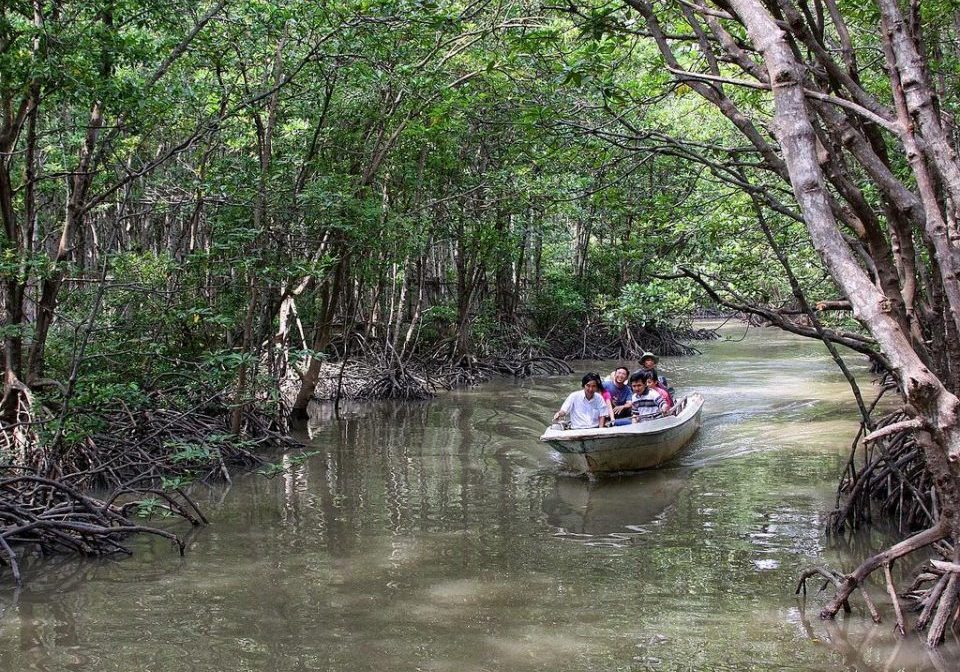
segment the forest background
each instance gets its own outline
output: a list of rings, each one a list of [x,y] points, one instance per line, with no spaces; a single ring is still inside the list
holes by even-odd
[[[799,1],[525,3],[500,1],[186,2],[4,2],[0,24],[0,196],[4,377],[2,415],[6,485],[34,506],[64,477],[77,489],[108,483],[128,492],[153,487],[156,501],[195,520],[203,516],[171,493],[199,462],[228,475],[228,461],[249,459],[262,438],[282,443],[289,419],[325,390],[341,391],[351,361],[354,394],[414,396],[496,370],[527,373],[554,368],[558,357],[635,358],[643,349],[671,348],[697,309],[737,312],[825,342],[843,367],[836,344],[868,356],[904,402],[897,413],[878,420],[851,375],[863,415],[864,454],[853,459],[846,481],[851,503],[839,512],[837,527],[869,519],[869,500],[894,473],[907,546],[846,576],[829,575],[839,589],[834,614],[867,575],[907,553],[938,543],[945,563],[957,560],[960,514],[957,467],[960,304],[956,242],[960,186],[955,129],[960,15],[954,3]],[[957,570],[940,568],[925,598],[931,641],[939,641],[957,605]],[[899,457],[867,450],[882,441]]]

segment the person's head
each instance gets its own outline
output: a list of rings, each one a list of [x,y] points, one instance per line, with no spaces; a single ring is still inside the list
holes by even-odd
[[[630,374],[629,370],[623,366],[618,366],[614,371],[613,378],[614,382],[618,385],[623,385],[627,380]]]
[[[640,394],[644,392],[647,386],[649,380],[653,377],[651,373],[647,371],[640,371],[633,374],[630,378],[631,387],[635,393]]]
[[[652,369],[648,371],[651,375],[650,379],[646,382],[649,387],[659,387],[659,378],[656,369]]]
[[[589,399],[592,395],[600,389],[602,385],[602,381],[598,374],[594,372],[586,373],[582,378],[582,388]]]
[[[648,351],[643,353],[640,358],[639,362],[641,366],[649,370],[654,368],[658,362],[658,358],[653,353]]]

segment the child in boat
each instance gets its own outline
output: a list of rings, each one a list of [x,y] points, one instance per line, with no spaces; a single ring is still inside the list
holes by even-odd
[[[657,356],[651,352],[644,352],[639,360],[640,368],[634,373],[638,373],[644,371],[652,371],[657,378],[660,388],[667,391],[672,396],[674,392],[666,377],[659,374],[656,368],[658,361]]]
[[[656,391],[663,398],[666,403],[665,413],[669,413],[674,404],[671,393],[666,387],[662,385],[655,369],[651,372],[653,376],[647,383],[648,388]]]
[[[637,422],[658,417],[664,413],[667,407],[667,403],[661,395],[649,386],[649,381],[655,380],[654,374],[649,371],[638,371],[631,375],[630,381],[633,394],[631,398],[632,408],[632,422]]]
[[[571,393],[553,418],[555,423],[565,416],[569,417],[571,429],[587,429],[605,426],[608,416],[612,414],[607,403],[598,391],[602,388],[602,382],[598,374],[592,372],[584,375],[582,379],[582,390]]]

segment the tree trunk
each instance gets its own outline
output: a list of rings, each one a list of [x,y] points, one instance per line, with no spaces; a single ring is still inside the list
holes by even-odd
[[[933,476],[941,509],[941,518],[955,549],[960,539],[960,428],[958,421],[959,401],[924,364],[913,349],[908,335],[891,315],[887,299],[860,268],[840,233],[831,208],[816,152],[816,139],[806,106],[800,68],[782,30],[757,0],[730,0],[730,5],[743,21],[753,42],[761,52],[773,86],[776,128],[794,192],[815,247],[852,304],[855,316],[865,324],[890,360],[905,399],[916,411],[926,439],[921,441],[929,470]]]
[[[348,271],[350,260],[349,255],[345,255],[338,264],[331,279],[325,282],[321,288],[323,300],[310,349],[319,354],[329,346],[332,336],[333,322],[341,300],[342,289],[349,275]],[[307,417],[307,408],[316,390],[323,361],[318,356],[312,356],[301,378],[301,386],[293,405],[292,414],[294,418],[302,420]]]
[[[29,355],[28,374],[28,384],[43,378],[45,371],[45,350],[47,338],[54,319],[60,291],[65,277],[63,265],[68,259],[73,248],[76,233],[84,224],[86,197],[93,179],[94,152],[103,123],[103,110],[101,101],[97,101],[92,106],[87,123],[87,131],[77,164],[70,179],[70,191],[65,218],[57,248],[53,256],[54,268],[41,284],[41,293],[37,308],[37,317]]]

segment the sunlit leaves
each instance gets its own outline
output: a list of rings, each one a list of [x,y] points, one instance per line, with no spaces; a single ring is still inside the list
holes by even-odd
[[[671,323],[680,319],[686,319],[693,313],[697,306],[692,288],[686,285],[654,279],[644,283],[631,283],[623,286],[619,294],[605,312],[606,319],[618,326],[626,326],[635,324],[653,326]]]

